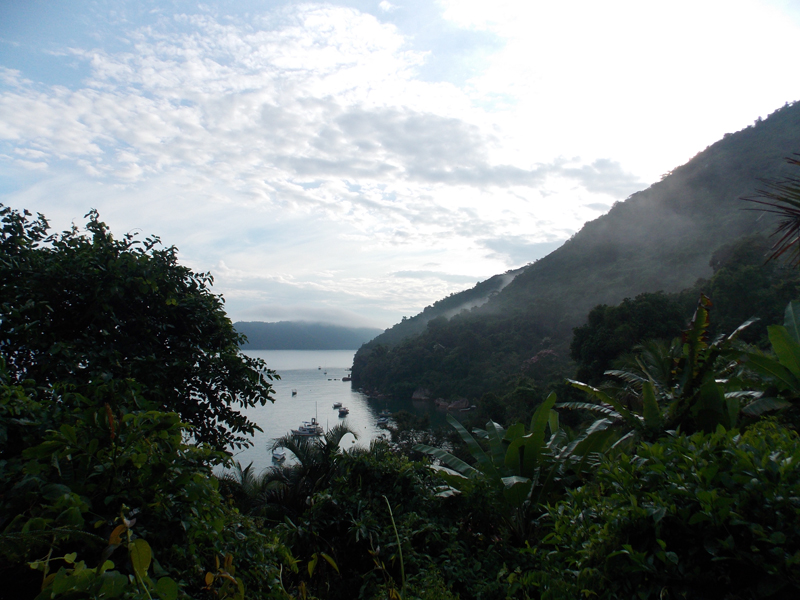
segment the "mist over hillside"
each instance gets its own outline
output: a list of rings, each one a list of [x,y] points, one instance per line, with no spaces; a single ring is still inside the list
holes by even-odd
[[[573,328],[582,324],[591,308],[599,304],[615,304],[644,292],[678,292],[711,275],[710,258],[719,247],[750,234],[771,234],[774,221],[760,212],[748,211],[742,197],[751,196],[764,186],[760,180],[775,180],[790,174],[784,158],[800,151],[800,103],[786,105],[768,117],[737,133],[729,134],[651,186],[614,205],[610,212],[588,223],[559,249],[517,272],[507,286],[500,288],[497,276],[466,291],[443,300],[390,329],[358,350],[354,367],[354,383],[407,398],[417,388],[431,389],[442,395],[471,395],[501,389],[520,374],[524,363],[544,350],[566,361]],[[443,307],[467,306],[470,298],[486,294],[487,302],[451,317]],[[484,293],[492,281],[497,287],[488,294]]]
[[[281,321],[283,322],[234,322],[235,329],[247,337],[247,342],[242,345],[242,349],[267,350],[333,350],[356,349],[380,333],[381,329],[369,328],[353,328],[319,323]]]

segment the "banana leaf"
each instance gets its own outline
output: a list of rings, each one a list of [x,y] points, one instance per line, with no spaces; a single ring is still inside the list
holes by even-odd
[[[506,450],[503,440],[506,432],[501,426],[491,420],[486,426],[486,429],[489,435],[489,445],[490,455],[493,463],[496,467],[500,467],[504,466],[504,462]]]
[[[570,402],[561,402],[555,405],[555,408],[580,409],[587,410],[600,414],[604,416],[619,420],[623,420],[621,415],[612,409],[608,407],[593,403],[569,401]]]
[[[651,430],[658,430],[662,424],[662,415],[655,396],[655,387],[651,378],[643,384],[642,392],[643,412],[644,421],[647,428]]]
[[[782,326],[772,325],[767,328],[769,337],[773,350],[777,356],[780,364],[787,368],[792,374],[796,378],[800,377],[800,344],[794,341],[786,328]]]
[[[792,405],[791,403],[783,399],[771,397],[769,398],[760,398],[752,402],[741,409],[741,412],[752,417],[756,417],[767,412],[784,409]]]
[[[800,302],[796,301],[792,301],[786,306],[784,317],[784,325],[793,341],[800,344]]]
[[[545,434],[549,419],[549,414],[557,400],[556,394],[551,392],[543,403],[537,408],[531,420],[530,433],[511,442],[505,454],[504,465],[514,474],[532,478],[533,473],[539,462],[542,449],[545,443]]]
[[[796,390],[800,389],[797,378],[784,366],[777,361],[769,357],[753,353],[746,353],[743,357],[746,362],[746,366],[760,375],[774,379],[779,386],[783,389]]]
[[[515,476],[502,477],[503,486],[504,484],[503,494],[505,499],[511,506],[518,507],[523,505],[530,495],[533,486],[533,482],[530,478]]]
[[[416,451],[432,456],[440,461],[446,466],[465,476],[470,477],[476,476],[477,472],[475,468],[441,448],[432,447],[424,444],[416,444],[413,449]]]
[[[477,469],[485,474],[499,486],[501,477],[490,457],[484,451],[475,439],[463,426],[460,422],[451,415],[447,414],[447,421],[455,428],[467,446],[469,451],[476,460],[477,464]]]
[[[615,409],[620,415],[631,427],[639,429],[642,424],[642,418],[628,410],[620,401],[589,385],[575,380],[566,379],[572,386],[583,391],[599,401],[609,405]]]

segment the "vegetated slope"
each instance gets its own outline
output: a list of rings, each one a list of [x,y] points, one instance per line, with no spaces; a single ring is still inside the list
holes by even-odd
[[[523,269],[507,286],[481,306],[448,319],[441,317],[428,321],[425,329],[400,341],[384,334],[362,347],[356,355],[353,372],[354,384],[408,398],[420,386],[439,396],[478,396],[488,391],[502,392],[516,377],[550,360],[566,360],[573,328],[583,323],[589,310],[597,304],[614,304],[643,292],[677,292],[712,274],[709,261],[717,248],[748,234],[770,232],[774,223],[761,212],[748,211],[741,197],[754,195],[763,186],[758,179],[776,179],[789,174],[784,158],[800,151],[800,103],[786,105],[766,119],[717,142],[655,184],[614,205],[609,213],[587,224],[558,250]]]
[[[247,342],[241,346],[246,349],[281,350],[323,350],[356,349],[379,333],[380,329],[370,328],[353,328],[320,323],[296,322],[285,322],[240,322],[234,323],[235,329],[247,337]]]

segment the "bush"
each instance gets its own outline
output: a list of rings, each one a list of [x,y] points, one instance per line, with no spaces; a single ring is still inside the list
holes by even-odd
[[[673,437],[639,447],[637,455],[604,462],[593,483],[574,491],[549,511],[552,530],[541,546],[527,552],[537,565],[530,572],[510,575],[511,591],[525,596],[536,588],[543,598],[591,596],[601,598],[796,598],[800,592],[800,447],[796,433],[764,421],[745,433],[718,429],[715,433]]]

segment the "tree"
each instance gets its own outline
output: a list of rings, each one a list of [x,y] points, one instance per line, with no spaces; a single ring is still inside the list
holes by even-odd
[[[157,236],[138,241],[133,233],[118,240],[114,238],[95,210],[89,211],[85,234],[76,227],[58,234],[50,234],[47,219],[0,205],[0,349],[12,381],[33,380],[39,387],[58,385],[89,396],[100,405],[110,402],[112,410],[159,410],[178,413],[182,421],[191,425],[194,439],[220,449],[245,446],[258,426],[237,410],[272,401],[270,380],[277,376],[260,360],[241,355],[238,345],[243,341],[224,312],[223,299],[209,291],[214,279],[207,273],[196,273],[178,263],[176,247],[161,248]],[[114,391],[126,388],[134,380],[141,391],[129,405],[118,406],[124,396]]]
[[[604,372],[610,367],[613,360],[646,339],[655,338],[665,338],[670,339],[681,331],[686,321],[680,306],[674,299],[662,292],[640,294],[633,299],[627,298],[617,306],[598,305],[590,311],[587,323],[574,329],[574,335],[570,347],[571,356],[578,364],[577,378],[595,384],[602,380]]]

